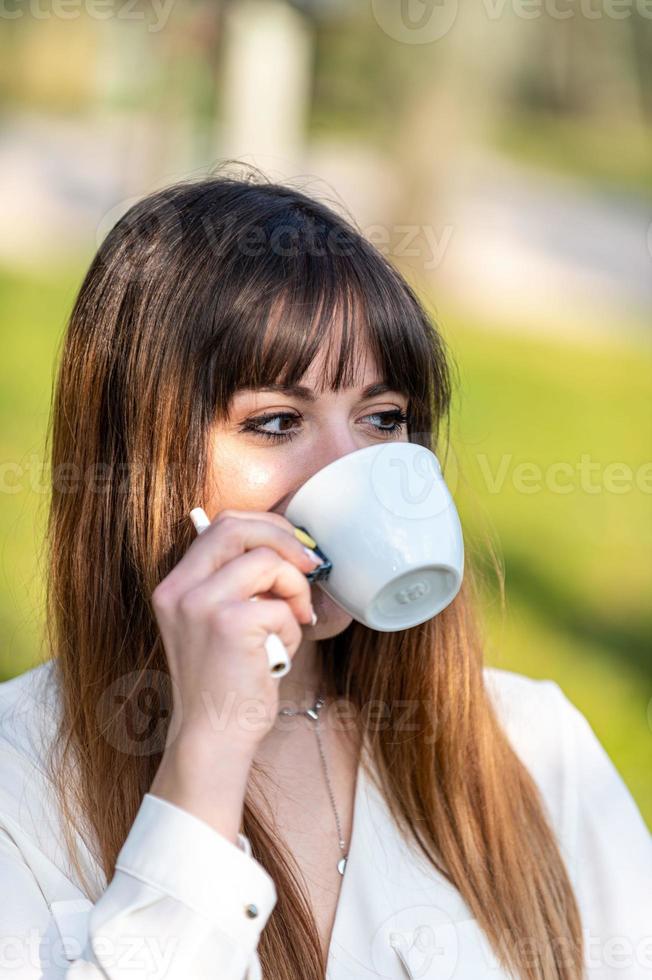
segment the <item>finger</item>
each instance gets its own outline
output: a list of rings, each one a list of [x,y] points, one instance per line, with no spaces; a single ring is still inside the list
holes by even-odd
[[[301,628],[283,600],[271,599],[257,603],[253,608],[247,603],[231,603],[227,605],[229,614],[240,620],[243,635],[256,638],[258,646],[265,649],[267,639],[272,634],[278,637],[286,649],[290,658],[294,656],[303,638]]]
[[[311,558],[305,548],[295,536],[276,522],[267,520],[263,513],[258,517],[239,518],[230,515],[212,523],[199,534],[170,573],[168,586],[174,593],[175,585],[184,591],[193,587],[229,561],[256,547],[267,546],[277,551],[279,556],[299,567],[304,576],[320,564]]]
[[[275,550],[266,547],[259,547],[240,555],[236,561],[231,562],[204,578],[199,585],[185,592],[183,598],[187,608],[192,609],[193,615],[199,614],[220,603],[247,600],[266,592],[287,602],[297,620],[306,625],[313,622],[313,615],[310,585],[303,574],[291,563],[279,557]]]
[[[248,600],[252,602],[275,597],[274,593],[270,591],[265,591],[253,596]],[[318,622],[318,618],[314,608],[314,601],[312,595],[312,583],[311,585],[311,594],[312,614],[312,618],[310,625],[314,626]],[[308,625],[308,623],[304,623],[303,625]]]
[[[283,515],[273,511],[248,511],[233,509],[228,509],[220,512],[216,516],[218,519],[224,516],[247,517],[254,519],[270,519],[280,527],[284,528],[295,537],[304,545],[311,549],[319,550],[316,540],[303,528],[295,525],[287,518]]]
[[[217,513],[213,519],[213,522],[231,516],[263,520],[267,519],[284,529],[294,536],[303,544],[310,548],[314,548],[316,544],[315,540],[301,528],[297,528],[292,522],[283,515],[273,511],[253,511],[233,509],[226,509]],[[203,510],[201,514],[206,514]]]

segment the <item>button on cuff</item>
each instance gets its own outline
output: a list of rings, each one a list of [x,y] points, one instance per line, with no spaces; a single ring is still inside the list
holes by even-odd
[[[263,866],[243,847],[244,835],[239,835],[237,845],[206,822],[180,807],[149,792],[144,797],[132,827],[117,858],[116,867],[145,881],[200,913],[229,933],[255,945],[277,899],[275,883]],[[255,907],[256,915],[242,911]]]

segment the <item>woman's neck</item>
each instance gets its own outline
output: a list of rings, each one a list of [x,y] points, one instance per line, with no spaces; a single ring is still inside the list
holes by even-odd
[[[320,691],[322,679],[316,640],[304,640],[293,657],[290,671],[279,680],[279,706],[295,709],[303,709],[313,704]]]

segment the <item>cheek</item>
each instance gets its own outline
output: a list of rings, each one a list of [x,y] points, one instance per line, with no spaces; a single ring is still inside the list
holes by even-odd
[[[223,469],[216,474],[216,483],[217,489],[213,499],[215,511],[229,508],[233,509],[254,510],[266,511],[282,493],[282,475],[258,469],[254,472],[244,466],[236,473],[227,474]]]
[[[213,454],[210,478],[209,513],[213,514],[225,509],[236,509],[266,511],[270,509],[280,497],[292,487],[292,475],[287,466],[270,458],[262,462],[255,459],[240,447],[237,451],[223,447],[220,451]]]
[[[311,597],[314,609],[318,617],[318,622],[315,629],[318,629],[320,625],[327,622],[331,625],[337,625],[341,628],[345,628],[352,620],[351,615],[340,607],[331,597],[320,588],[318,584],[311,585]]]

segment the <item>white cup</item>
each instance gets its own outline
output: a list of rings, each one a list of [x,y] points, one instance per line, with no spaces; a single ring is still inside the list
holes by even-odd
[[[334,566],[327,577],[317,583],[334,601],[358,621],[377,631],[394,631],[409,628],[430,619],[452,602],[461,587],[464,567],[464,543],[458,513],[435,454],[419,444],[394,441],[390,444],[369,446],[342,456],[312,475],[292,497],[284,514],[294,525],[305,528]]]

